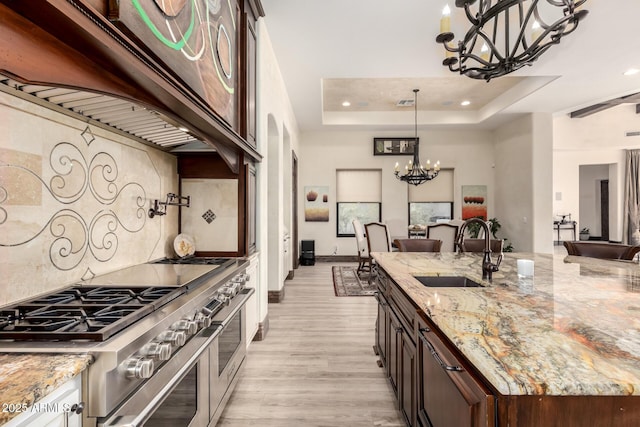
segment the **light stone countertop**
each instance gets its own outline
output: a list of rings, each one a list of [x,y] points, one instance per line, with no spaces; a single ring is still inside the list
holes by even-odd
[[[0,426],[21,413],[10,408],[24,404],[28,407],[52,392],[69,380],[82,372],[93,360],[92,356],[85,354],[38,354],[0,353],[0,404],[6,410],[0,410]]]
[[[640,395],[640,265],[636,263],[597,260],[592,258],[524,253],[506,254],[499,271],[494,273],[492,283],[482,281],[481,254],[427,253],[392,253],[372,253],[378,263],[430,318],[489,382],[503,395]],[[465,276],[487,286],[483,288],[428,288],[417,281],[413,275],[446,275]],[[521,280],[517,278],[516,262],[518,258],[534,259],[535,272],[533,280]]]

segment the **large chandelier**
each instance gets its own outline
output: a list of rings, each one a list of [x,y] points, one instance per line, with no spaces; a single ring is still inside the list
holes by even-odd
[[[405,167],[405,172],[402,176],[400,173],[399,163],[396,161],[395,168],[395,176],[399,179],[415,186],[419,185],[436,177],[440,170],[440,161],[436,162],[433,169],[431,169],[430,160],[427,160],[426,166],[424,166],[420,163],[419,154],[419,141],[417,133],[417,94],[420,89],[414,89],[414,103],[415,125],[415,138],[413,158]]]
[[[440,24],[440,33],[435,39],[445,47],[446,57],[442,63],[454,72],[458,72],[472,78],[488,80],[508,74],[534,62],[553,45],[559,43],[562,37],[573,32],[577,27],[579,22],[588,14],[587,10],[579,9],[587,0],[455,0],[456,7],[463,8],[471,26],[456,46],[451,43],[454,39],[454,35],[450,28],[450,8],[446,5]],[[541,1],[544,6],[538,8]]]

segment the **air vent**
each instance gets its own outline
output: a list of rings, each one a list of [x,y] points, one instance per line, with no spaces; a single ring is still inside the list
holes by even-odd
[[[628,137],[636,136],[640,136],[640,131],[633,131],[631,132],[627,132],[626,135]]]
[[[402,99],[404,100],[399,100],[396,105],[398,107],[413,107],[414,105],[414,99]]]

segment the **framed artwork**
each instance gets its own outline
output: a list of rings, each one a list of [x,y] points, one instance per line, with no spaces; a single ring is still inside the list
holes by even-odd
[[[486,221],[487,219],[487,185],[469,185],[467,186],[462,186],[462,219],[464,220],[476,217],[479,217]]]
[[[329,222],[329,205],[328,200],[329,186],[305,186],[305,221],[310,222]]]
[[[405,138],[373,138],[373,156],[382,155],[413,155],[415,150],[416,142],[419,142],[419,138],[408,137],[410,138],[403,137]]]

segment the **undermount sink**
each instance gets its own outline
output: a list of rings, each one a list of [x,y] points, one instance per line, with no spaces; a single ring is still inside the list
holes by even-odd
[[[463,276],[413,276],[424,285],[428,287],[483,287],[482,285],[474,281]]]

